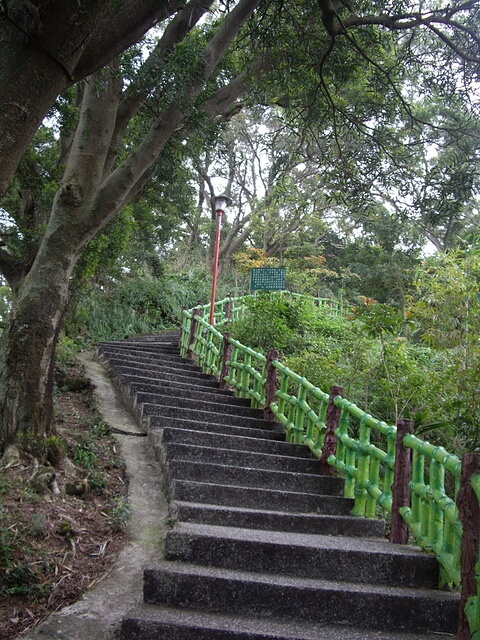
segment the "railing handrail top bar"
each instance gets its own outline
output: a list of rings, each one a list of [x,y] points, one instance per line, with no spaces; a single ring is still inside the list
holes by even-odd
[[[272,366],[290,377],[309,391],[313,393],[321,395],[321,400],[328,399],[328,394],[323,391],[318,387],[309,382],[308,379],[298,374],[290,369],[278,360],[272,360]]]
[[[256,358],[263,363],[267,362],[266,361],[266,357],[262,354],[254,350],[233,338],[229,336],[228,343],[246,353]]]
[[[339,408],[348,410],[348,412],[356,418],[363,421],[369,427],[378,429],[386,433],[384,434],[394,436],[397,430],[396,426],[387,424],[383,421],[379,420],[368,414],[353,403],[342,396],[336,396],[334,399],[334,404]]]
[[[449,452],[443,447],[431,444],[430,442],[420,439],[413,434],[408,434],[403,438],[404,445],[419,452],[420,454],[425,455],[435,460],[443,465],[449,471],[460,477],[461,463],[461,459],[457,456]]]

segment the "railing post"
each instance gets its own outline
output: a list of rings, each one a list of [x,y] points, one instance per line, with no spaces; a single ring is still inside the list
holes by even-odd
[[[188,344],[187,349],[187,358],[194,359],[194,354],[192,350],[192,346],[194,342],[195,338],[196,324],[196,316],[202,316],[202,309],[198,309],[198,308],[193,310],[192,314]]]
[[[408,419],[400,419],[397,421],[396,448],[395,453],[394,476],[392,487],[392,510],[391,521],[390,542],[397,544],[406,544],[408,540],[408,528],[399,511],[402,506],[410,507],[410,493],[409,484],[411,479],[412,463],[411,449],[407,449],[403,444],[404,437],[408,434],[413,434],[414,422]]]
[[[477,497],[470,481],[473,476],[480,473],[480,453],[465,453],[462,457],[461,478],[459,491],[457,497],[457,504],[463,531],[461,547],[461,597],[459,607],[459,616],[456,640],[468,640],[473,637],[469,626],[465,608],[468,598],[477,595],[476,572],[477,568],[479,545],[480,519],[480,508]]]
[[[276,397],[277,383],[277,369],[272,364],[273,360],[278,360],[279,352],[274,349],[268,351],[266,357],[267,361],[266,366],[266,376],[265,397],[264,418],[265,420],[274,421],[275,417],[270,407],[270,404],[275,401]]]
[[[228,383],[223,379],[228,376],[230,372],[227,363],[230,359],[231,361],[232,345],[228,342],[232,334],[230,332],[226,332],[223,337],[222,363],[220,377],[220,388],[225,389],[229,387]]]
[[[334,404],[334,400],[336,396],[343,396],[344,391],[343,387],[333,385],[330,389],[329,399],[326,416],[326,432],[321,456],[319,460],[322,472],[327,475],[331,475],[334,473],[334,469],[327,461],[329,456],[336,454],[337,441],[335,431],[338,428],[341,409]]]

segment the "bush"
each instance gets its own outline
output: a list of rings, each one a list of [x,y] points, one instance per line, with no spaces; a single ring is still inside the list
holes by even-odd
[[[231,326],[232,333],[237,340],[263,353],[273,348],[278,349],[283,356],[313,349],[321,336],[340,335],[348,330],[343,320],[329,317],[308,298],[290,298],[267,294],[259,294],[256,298],[248,299],[246,303],[247,310],[242,317]]]

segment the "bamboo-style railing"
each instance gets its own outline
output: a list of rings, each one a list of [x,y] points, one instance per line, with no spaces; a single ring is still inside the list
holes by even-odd
[[[461,602],[457,640],[480,639],[480,565],[478,552],[480,529],[480,454],[465,454],[462,460],[442,447],[437,447],[414,436],[412,421],[402,420],[395,426],[375,419],[343,397],[341,387],[333,387],[329,394],[316,387],[281,363],[276,352],[262,355],[233,339],[229,333],[222,334],[217,328],[239,317],[246,307],[246,297],[221,300],[215,304],[215,328],[204,319],[209,316],[209,304],[184,311],[181,336],[181,352],[184,357],[194,358],[206,372],[219,377],[222,385],[234,389],[238,396],[251,399],[252,407],[264,408],[266,418],[276,420],[284,426],[286,441],[307,445],[321,462],[326,473],[338,472],[345,477],[345,496],[354,499],[353,516],[375,517],[379,510],[391,514],[392,524],[390,538],[392,542],[406,542],[410,536],[427,551],[434,553],[440,564],[441,586],[450,585],[461,590]],[[344,312],[342,304],[317,298],[317,303],[323,312],[337,316]]]

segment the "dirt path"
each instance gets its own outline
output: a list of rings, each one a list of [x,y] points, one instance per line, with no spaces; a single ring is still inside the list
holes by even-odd
[[[128,609],[140,603],[142,595],[143,567],[161,558],[163,539],[166,530],[167,502],[161,487],[161,473],[145,437],[116,435],[125,461],[129,485],[128,493],[131,512],[129,531],[131,541],[120,554],[114,566],[104,580],[75,603],[50,616],[47,620],[35,629],[20,637],[27,640],[112,640],[117,636],[122,618]],[[81,358],[85,366],[87,375],[95,386],[98,406],[104,420],[113,427],[129,432],[141,432],[133,418],[123,407],[103,367],[94,361],[91,354],[83,354]]]

